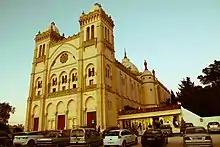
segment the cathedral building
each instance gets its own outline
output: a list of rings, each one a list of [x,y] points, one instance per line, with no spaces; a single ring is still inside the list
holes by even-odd
[[[37,33],[35,40],[35,45],[31,76],[30,81],[30,88],[27,103],[25,127],[26,131],[58,129],[70,129],[74,125],[86,125],[92,127],[99,126],[103,129],[109,126],[113,126],[117,125],[119,111],[124,110],[126,106],[137,108],[155,107],[159,105],[162,101],[170,96],[169,90],[156,78],[155,71],[149,71],[147,67],[147,62],[144,61],[145,69],[142,73],[138,69],[129,59],[125,53],[124,59],[120,62],[116,60],[115,56],[114,33],[114,23],[111,17],[105,12],[100,4],[95,3],[88,14],[82,13],[79,20],[80,29],[79,33],[72,35],[74,36],[66,37],[61,33],[53,21],[45,31]]]

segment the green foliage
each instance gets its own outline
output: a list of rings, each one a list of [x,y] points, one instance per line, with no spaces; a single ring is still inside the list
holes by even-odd
[[[205,75],[202,75],[198,76],[198,78],[203,85],[212,85],[212,86],[216,85],[220,85],[220,61],[214,60],[214,63],[211,64],[207,67],[202,70],[202,73]]]
[[[8,123],[8,119],[11,117],[9,116],[15,112],[15,107],[11,106],[9,103],[3,102],[4,103],[0,103],[0,118],[2,123],[4,124]]]
[[[220,98],[219,100],[220,94],[220,61],[215,60],[214,63],[203,69],[202,71],[204,75],[197,76],[203,86],[204,87],[193,84],[195,83],[191,81],[190,77],[187,77],[181,81],[181,84],[179,84],[179,90],[177,94],[178,101],[180,101],[183,107],[188,109],[193,112],[203,117],[206,116],[216,116],[220,115]]]

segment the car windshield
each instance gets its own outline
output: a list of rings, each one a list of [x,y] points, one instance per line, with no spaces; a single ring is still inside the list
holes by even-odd
[[[106,135],[107,136],[119,136],[119,131],[109,131],[111,132],[107,132]]]
[[[217,122],[211,122],[207,125],[219,125],[219,123]]]
[[[164,129],[170,129],[172,127],[169,125],[163,125],[159,128]]]
[[[47,132],[45,135],[45,137],[58,137],[56,136],[60,133],[56,131],[53,132]]]
[[[83,137],[84,135],[84,131],[80,129],[76,130],[73,130],[71,133],[71,137]]]
[[[204,128],[200,127],[201,128],[190,128],[186,129],[186,134],[193,134],[202,133],[206,133],[206,130]]]

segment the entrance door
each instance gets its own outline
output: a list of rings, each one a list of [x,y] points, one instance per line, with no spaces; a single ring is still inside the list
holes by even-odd
[[[65,115],[58,115],[58,130],[64,130],[65,126]]]
[[[39,122],[39,118],[37,117],[38,118],[34,118],[34,122],[33,131],[38,131]]]
[[[96,127],[96,111],[92,112],[87,112],[87,127],[97,128]]]

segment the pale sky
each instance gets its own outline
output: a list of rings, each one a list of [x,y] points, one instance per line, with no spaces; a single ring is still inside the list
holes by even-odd
[[[112,16],[115,23],[115,31],[114,29],[116,57],[120,62],[123,57],[124,46],[126,48],[128,57],[136,64],[140,71],[143,71],[143,62],[146,58],[150,70],[155,69],[159,80],[170,89],[176,91],[181,79],[188,76],[197,82],[196,77],[200,74],[202,69],[220,57],[220,1],[218,0],[119,0],[67,0],[63,1],[47,0],[0,0],[0,68],[1,66],[0,78],[1,82],[0,87],[0,102],[6,101],[16,107],[16,111],[9,121],[12,123],[23,123],[25,118],[26,105],[29,89],[29,83],[33,56],[33,52],[35,45],[34,38],[39,29],[42,33],[49,25],[53,20],[61,33],[65,33],[67,37],[79,32],[79,25],[78,21],[82,11],[88,12],[95,2],[99,2],[107,13]]]

